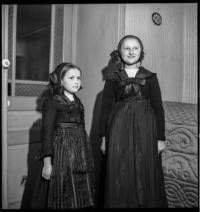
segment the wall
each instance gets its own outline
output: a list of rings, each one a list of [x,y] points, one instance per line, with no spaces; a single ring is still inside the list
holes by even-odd
[[[73,6],[70,4],[65,4],[64,7],[64,21],[63,28],[64,26],[63,33],[63,61],[71,61],[72,59],[72,40],[73,22]]]
[[[85,112],[86,128],[89,134],[92,127],[93,115],[98,97],[103,88],[103,84],[101,71],[107,64],[110,52],[115,49],[120,38],[125,34],[134,34],[140,37],[144,44],[145,58],[143,64],[144,66],[157,74],[162,92],[163,100],[193,103],[197,103],[197,19],[197,4],[182,4],[178,3],[164,4],[143,4],[80,4],[76,6],[72,13],[72,54],[71,59],[83,69],[83,90],[78,93],[85,107]],[[159,27],[152,22],[151,18],[152,12],[159,12],[162,16],[162,23]]]
[[[163,99],[164,100],[193,103],[197,103],[197,89],[195,80],[197,72],[197,44],[195,39],[197,35],[196,31],[197,11],[195,10],[196,4],[126,4],[125,33],[138,35],[142,40],[144,44],[145,57],[143,65],[153,71],[157,73],[160,83]],[[154,24],[151,19],[152,12],[159,12],[162,17],[162,24],[158,26]],[[191,52],[189,57],[188,49]]]
[[[90,132],[94,109],[95,101],[98,101],[97,98],[103,87],[102,75],[101,71],[107,64],[109,59],[109,55],[113,49],[117,47],[119,25],[118,21],[119,11],[119,5],[115,4],[109,4],[105,5],[103,4],[97,5],[88,4],[84,5],[78,5],[77,16],[76,48],[75,63],[80,66],[83,72],[83,79],[82,81],[84,89],[79,93],[80,98],[85,106],[85,110],[86,128],[88,132]]]

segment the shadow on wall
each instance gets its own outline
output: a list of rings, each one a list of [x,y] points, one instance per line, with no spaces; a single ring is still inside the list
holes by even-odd
[[[101,186],[99,186],[99,179],[103,179],[100,177],[100,173],[102,158],[102,156],[100,151],[101,139],[99,135],[99,125],[100,113],[102,97],[102,91],[97,94],[93,111],[92,126],[91,124],[90,139],[92,144],[94,159],[95,169],[95,173],[96,191],[95,204],[97,208],[101,203],[100,198],[103,195],[99,192],[99,188],[100,190]]]
[[[105,170],[105,157],[101,152],[100,148],[101,144],[100,129],[100,122],[101,108],[103,93],[103,91],[100,91],[96,96],[96,98],[93,111],[92,122],[91,126],[90,137],[92,145],[94,158],[95,170],[96,188],[95,207],[102,208],[103,208],[104,190]],[[101,74],[102,72],[102,80],[105,81],[105,75],[107,74],[107,70],[110,63],[110,60],[108,64],[108,65],[102,69]]]
[[[24,192],[22,198],[21,205],[21,209],[30,209],[31,207],[31,202],[33,198],[33,192],[35,188],[35,187],[38,183],[38,180],[41,176],[41,171],[43,163],[40,159],[41,138],[42,128],[42,119],[38,119],[38,120],[34,122],[29,132],[29,146],[27,158],[27,176],[22,180],[21,184],[25,183],[24,184],[25,188],[24,187]],[[36,111],[37,111],[41,113],[42,106],[44,101],[49,95],[49,91],[45,90],[37,100],[37,107]]]

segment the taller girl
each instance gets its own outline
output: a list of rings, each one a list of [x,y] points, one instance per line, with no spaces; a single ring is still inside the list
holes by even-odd
[[[143,45],[141,41],[138,37],[131,35],[127,35],[121,39],[118,45],[118,49],[111,53],[111,62],[105,75],[106,82],[104,88],[101,115],[101,135],[103,139],[101,148],[104,153],[106,150],[107,169],[106,169],[105,202],[105,207],[117,208],[160,207],[167,207],[167,204],[165,191],[160,152],[164,149],[165,131],[165,121],[160,89],[157,77],[155,73],[153,73],[141,66],[144,56]]]

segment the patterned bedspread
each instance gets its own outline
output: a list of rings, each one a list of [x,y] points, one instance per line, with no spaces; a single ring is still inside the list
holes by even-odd
[[[198,135],[197,114],[197,104],[191,104],[175,102],[164,102],[165,118],[166,124],[165,122],[166,144],[167,146],[165,150],[162,154],[162,162],[165,180],[165,183],[169,207],[198,207],[198,144],[197,133]]]

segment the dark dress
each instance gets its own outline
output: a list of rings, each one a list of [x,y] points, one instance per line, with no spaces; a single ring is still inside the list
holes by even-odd
[[[105,202],[104,207],[114,208],[163,207],[167,207],[167,203],[165,191],[161,160],[161,154],[158,154],[157,140],[165,140],[164,132],[165,128],[164,115],[159,84],[155,73],[150,72],[141,66],[134,78],[129,78],[124,69],[113,68],[108,71],[104,88],[103,95],[101,117],[101,136],[106,136],[106,168],[105,191]]]
[[[55,96],[49,99],[44,104],[42,121],[43,119],[43,131],[42,158],[48,156],[52,156],[52,174],[49,183],[49,187],[47,199],[47,208],[56,208],[60,209],[69,208],[80,208],[91,207],[93,206],[94,186],[94,169],[91,145],[85,131],[84,116],[84,108],[77,96],[72,103],[64,96]]]

